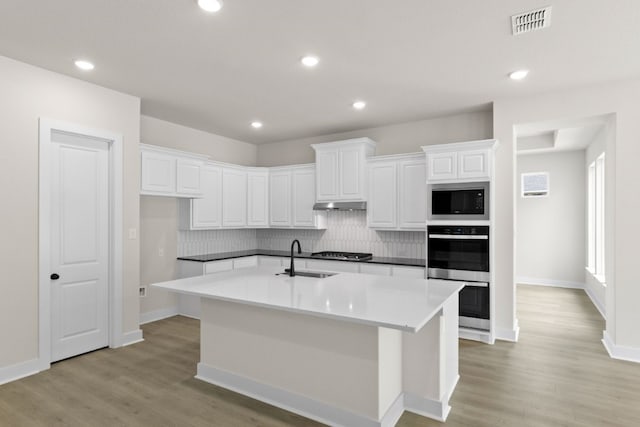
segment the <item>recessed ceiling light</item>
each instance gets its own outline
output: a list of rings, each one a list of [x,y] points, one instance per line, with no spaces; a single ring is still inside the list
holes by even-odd
[[[93,63],[90,62],[85,60],[76,60],[75,63],[76,67],[77,67],[82,70],[89,71],[94,69],[95,68]]]
[[[256,129],[263,127],[263,123],[258,121],[255,121],[251,123],[251,126]]]
[[[213,13],[217,12],[221,9],[223,5],[223,1],[221,0],[198,0],[198,4],[200,8],[207,12],[209,12]]]
[[[301,63],[306,66],[309,67],[315,67],[319,62],[319,58],[315,56],[311,55],[308,55],[301,58]]]
[[[528,75],[529,71],[527,70],[518,70],[509,74],[509,77],[513,80],[521,80],[525,78]]]
[[[363,101],[355,101],[354,103],[353,101],[352,107],[357,110],[361,110],[365,108],[366,107],[366,103]]]

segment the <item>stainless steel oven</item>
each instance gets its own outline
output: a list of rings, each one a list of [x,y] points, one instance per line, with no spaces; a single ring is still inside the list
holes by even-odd
[[[465,281],[465,286],[459,294],[460,326],[482,329],[489,329],[490,309],[490,295],[489,246],[489,226],[428,226],[427,232],[428,242],[427,277],[432,278]]]

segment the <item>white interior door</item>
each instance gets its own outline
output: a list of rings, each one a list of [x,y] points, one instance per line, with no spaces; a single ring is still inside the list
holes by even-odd
[[[51,161],[51,283],[51,362],[56,361],[103,347],[108,346],[109,243],[109,146],[107,142],[86,137],[58,132],[52,132]]]

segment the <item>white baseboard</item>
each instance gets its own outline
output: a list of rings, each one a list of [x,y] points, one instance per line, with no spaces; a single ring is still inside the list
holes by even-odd
[[[30,360],[5,367],[0,367],[0,385],[8,383],[40,372],[40,359],[32,359]]]
[[[334,426],[363,427],[393,427],[406,407],[402,394],[397,398],[380,421],[375,420],[316,400],[269,385],[201,363],[197,367],[197,373],[196,378],[201,380],[239,393],[319,422]]]
[[[549,279],[542,278],[520,277],[516,277],[516,283],[518,284],[533,285],[555,287],[575,289],[585,289],[585,284],[581,282],[577,282],[561,280]]]
[[[592,302],[595,307],[599,312],[603,318],[604,319],[606,320],[605,308],[604,308],[595,296],[591,290],[587,287],[584,288],[585,292]]]
[[[460,327],[458,332],[460,340],[461,339],[471,340],[481,342],[488,344],[494,344],[495,341],[491,335],[489,331],[483,331],[470,328]]]
[[[623,346],[615,344],[608,333],[604,330],[602,342],[605,348],[609,354],[611,358],[633,362],[640,363],[640,348],[630,347]]]
[[[139,330],[132,331],[122,334],[121,341],[121,347],[122,347],[134,344],[140,342],[144,341],[143,337],[143,333],[142,330],[138,329]]]
[[[447,402],[429,399],[410,393],[404,393],[404,404],[405,410],[430,418],[437,420],[441,422],[445,422],[451,409]]]
[[[160,320],[178,315],[178,307],[169,307],[140,314],[140,325]]]
[[[519,325],[518,319],[515,319],[514,325],[514,329],[509,329],[495,328],[494,335],[494,339],[512,342],[517,342],[518,340],[520,330]]]

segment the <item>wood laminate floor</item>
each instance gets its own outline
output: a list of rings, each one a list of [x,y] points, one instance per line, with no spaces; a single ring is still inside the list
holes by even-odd
[[[493,346],[467,341],[460,343],[460,381],[451,401],[452,409],[445,426],[481,427],[486,426],[640,426],[640,364],[610,359],[600,341],[604,322],[583,291],[531,286],[518,286],[518,314],[521,330],[519,343],[498,342]],[[315,426],[319,424],[296,415],[195,379],[195,369],[199,356],[199,321],[178,316],[143,326],[145,342],[116,350],[105,349],[54,364],[50,370],[0,387],[0,426]],[[401,427],[443,426],[438,422],[405,412],[397,425]]]

